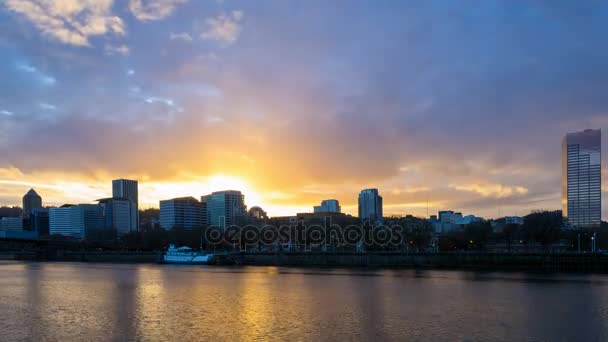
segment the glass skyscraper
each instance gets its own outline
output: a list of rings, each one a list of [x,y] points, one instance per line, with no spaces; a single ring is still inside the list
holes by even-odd
[[[247,209],[244,201],[244,197],[240,191],[230,190],[225,191],[219,191],[203,197],[201,198],[201,202],[205,203],[207,207],[208,221],[210,225],[216,225],[224,228],[233,225],[237,225],[247,214]]]
[[[564,137],[562,145],[562,206],[563,214],[568,220],[570,226],[575,228],[594,227],[601,225],[601,130],[588,130],[568,134]]]
[[[365,189],[360,192],[358,200],[358,207],[359,217],[361,221],[368,221],[371,223],[382,223],[383,212],[382,205],[382,198],[379,194],[377,189]]]

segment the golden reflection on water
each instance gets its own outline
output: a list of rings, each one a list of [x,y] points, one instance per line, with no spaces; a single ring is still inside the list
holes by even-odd
[[[272,327],[275,317],[274,308],[278,303],[272,299],[279,294],[271,292],[273,291],[270,284],[277,275],[277,268],[272,267],[265,270],[265,274],[255,273],[243,273],[239,283],[240,298],[238,311],[239,321],[242,327],[246,327],[246,334],[240,334],[239,339],[243,341],[252,340],[264,340],[272,335]],[[287,302],[283,305],[289,305]]]
[[[151,337],[170,336],[169,326],[165,322],[167,321],[166,312],[167,306],[172,304],[167,302],[166,293],[164,286],[164,273],[162,269],[156,266],[141,266],[136,271],[138,280],[136,288],[136,303],[137,307],[136,324],[136,335],[139,337]]]

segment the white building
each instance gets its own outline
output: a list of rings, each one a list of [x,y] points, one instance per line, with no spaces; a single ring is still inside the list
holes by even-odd
[[[67,205],[57,208],[49,208],[49,232],[51,235],[58,234],[72,237],[80,239],[85,238],[87,234],[87,230],[98,230],[104,228],[103,208],[101,206],[92,204],[82,204],[73,206]]]
[[[202,203],[193,197],[183,197],[160,201],[160,226],[164,229],[183,228],[188,229],[199,228],[207,224],[207,211],[205,203]]]

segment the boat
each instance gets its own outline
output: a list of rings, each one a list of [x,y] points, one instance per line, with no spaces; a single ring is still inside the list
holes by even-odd
[[[207,253],[203,251],[196,251],[189,247],[185,246],[179,247],[175,247],[175,245],[171,244],[168,249],[165,253],[163,257],[164,263],[177,264],[209,264],[213,262],[215,258],[215,255],[211,253]]]

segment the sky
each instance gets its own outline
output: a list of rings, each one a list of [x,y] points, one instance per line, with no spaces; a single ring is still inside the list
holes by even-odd
[[[589,128],[603,129],[603,160],[608,150],[608,44],[608,3],[601,1],[488,1],[232,0],[4,0],[0,2],[0,205],[18,205],[29,188],[34,186],[46,205],[88,203],[111,194],[111,179],[128,178],[139,180],[140,208],[158,207],[158,200],[182,196],[199,197],[215,190],[234,189],[244,191],[247,206],[261,205],[272,217],[310,211],[324,199],[338,198],[345,212],[356,214],[358,191],[377,187],[384,199],[384,215],[424,215],[451,209],[488,218],[561,208],[561,140],[566,133]],[[604,196],[604,219],[607,215],[608,197]]]

